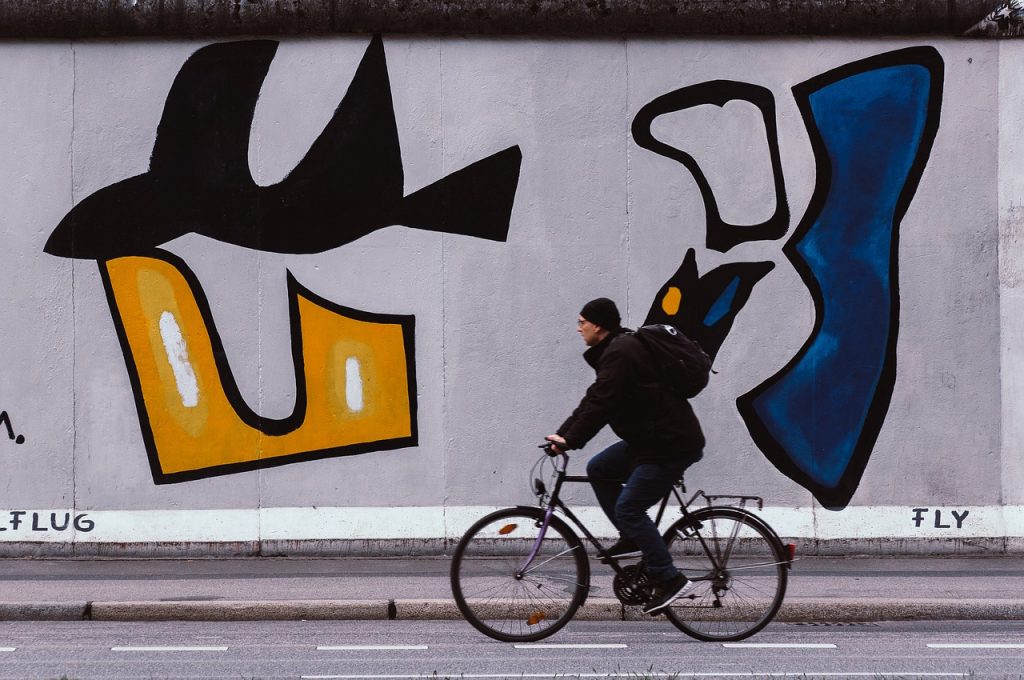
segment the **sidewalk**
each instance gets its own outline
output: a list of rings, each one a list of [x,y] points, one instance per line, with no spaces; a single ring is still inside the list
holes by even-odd
[[[168,620],[429,619],[461,618],[451,597],[448,573],[450,558],[398,559],[346,558],[326,559],[269,558],[189,560],[59,560],[0,559],[0,620]],[[1024,561],[1018,556],[985,557],[803,558],[792,565],[787,596],[777,620],[828,624],[859,621],[906,620],[1024,619]],[[594,562],[594,588],[578,619],[619,620],[642,616],[632,608],[623,608],[612,594],[610,571]]]

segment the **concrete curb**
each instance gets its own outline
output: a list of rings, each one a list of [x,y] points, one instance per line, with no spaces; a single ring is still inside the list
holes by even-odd
[[[53,621],[81,620],[89,618],[89,602],[28,602],[26,603],[0,603],[0,621]]]
[[[92,620],[99,621],[153,621],[168,620],[191,621],[326,620],[457,620],[463,618],[452,599],[401,599],[384,600],[176,601],[140,601],[51,603],[46,602],[0,603],[0,621]],[[794,598],[785,602],[776,618],[779,622],[798,623],[838,623],[921,620],[1024,620],[1024,599],[915,599]],[[577,614],[575,619],[593,621],[648,620],[637,607],[624,607],[618,600],[607,598],[590,598]]]
[[[932,620],[1024,620],[1024,599],[889,599],[869,600],[854,598],[795,598],[784,602],[775,620],[785,622],[859,622],[882,621]]]
[[[91,619],[95,621],[158,621],[162,620],[207,621],[307,620],[389,620],[390,601],[378,600],[349,600],[341,601],[319,600],[243,601],[219,600],[215,601],[177,601],[93,602],[91,606]]]

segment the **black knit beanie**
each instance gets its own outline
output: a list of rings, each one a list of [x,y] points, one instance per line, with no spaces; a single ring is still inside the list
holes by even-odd
[[[621,326],[621,317],[615,304],[611,299],[601,297],[590,301],[584,305],[579,315],[594,324],[610,331],[618,330]]]

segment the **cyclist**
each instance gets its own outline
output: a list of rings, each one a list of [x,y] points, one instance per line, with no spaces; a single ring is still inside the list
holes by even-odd
[[[642,555],[654,585],[652,598],[644,607],[643,612],[654,615],[696,587],[677,569],[647,509],[660,502],[685,469],[702,458],[705,441],[700,425],[689,403],[660,386],[653,357],[632,333],[621,326],[621,317],[613,300],[599,297],[586,303],[578,316],[577,329],[587,347],[583,357],[596,373],[596,378],[570,417],[548,438],[557,452],[581,448],[607,424],[622,439],[594,456],[587,465],[588,476],[596,479],[591,483],[602,509],[620,533],[619,540],[607,550],[608,555],[618,558]],[[625,485],[600,479],[626,479]]]

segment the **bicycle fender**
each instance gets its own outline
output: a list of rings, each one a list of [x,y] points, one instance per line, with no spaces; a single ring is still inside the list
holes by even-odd
[[[758,516],[748,510],[732,506],[707,506],[692,512],[691,516],[694,520],[699,522],[701,515],[715,511],[726,510],[744,515],[753,523],[757,524],[776,544],[780,549],[782,554],[786,556],[786,563],[787,569],[792,570],[792,560],[789,559],[789,552],[785,545],[777,533],[768,523]],[[669,537],[669,533],[667,530],[663,535],[663,539],[667,541]]]

